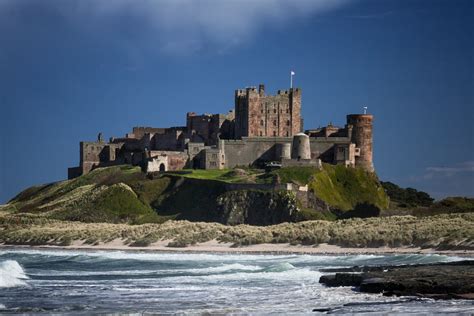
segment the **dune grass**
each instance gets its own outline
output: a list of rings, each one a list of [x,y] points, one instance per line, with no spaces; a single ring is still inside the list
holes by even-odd
[[[448,249],[467,249],[474,250],[474,213],[456,214],[445,214],[437,216],[419,218],[411,216],[396,216],[392,217],[327,221],[308,221],[296,223],[285,223],[277,225],[261,227],[248,225],[226,226],[221,224],[183,221],[170,221],[160,224],[150,224],[136,225],[101,223],[86,223],[54,220],[31,214],[22,216],[2,213],[0,217],[0,242],[7,244],[34,244],[67,245],[76,239],[91,244],[95,244],[120,239],[130,246],[148,246],[160,240],[170,240],[169,247],[182,247],[215,239],[222,242],[228,242],[238,246],[266,243],[284,243],[310,245],[316,245],[323,243],[349,247],[408,246],[417,246],[425,248]]]

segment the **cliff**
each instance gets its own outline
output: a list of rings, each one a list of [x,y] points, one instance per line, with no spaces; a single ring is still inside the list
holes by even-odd
[[[197,170],[162,174],[155,177],[147,177],[139,168],[127,166],[117,166],[97,169],[87,174],[74,179],[29,188],[17,195],[2,209],[17,213],[25,213],[42,214],[45,218],[89,222],[130,223],[134,224],[163,222],[168,219],[182,219],[196,221],[218,222],[233,225],[242,224],[265,225],[314,219],[330,219],[362,209],[362,215],[378,215],[377,211],[387,207],[388,199],[375,175],[361,169],[339,166],[325,165],[322,171],[311,167],[296,167],[279,169],[269,173],[253,170]],[[284,183],[293,183],[294,187],[307,186],[309,191],[283,191]]]

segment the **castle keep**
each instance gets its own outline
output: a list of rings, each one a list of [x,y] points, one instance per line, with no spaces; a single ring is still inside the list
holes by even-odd
[[[131,132],[120,138],[111,137],[106,143],[100,134],[95,142],[80,142],[80,157],[79,166],[67,169],[69,179],[88,173],[94,168],[122,164],[140,165],[148,172],[175,170],[186,168],[219,169],[248,165],[259,166],[267,162],[279,162],[283,166],[313,165],[319,166],[321,162],[336,164],[343,164],[349,167],[360,167],[370,171],[374,170],[372,159],[372,126],[373,116],[366,114],[352,114],[347,116],[346,126],[342,127],[330,125],[320,128],[303,131],[303,120],[301,116],[301,89],[279,90],[276,95],[266,95],[264,85],[235,90],[235,109],[225,114],[208,114],[198,115],[192,111],[186,114],[186,126],[162,128],[146,127],[134,127]]]

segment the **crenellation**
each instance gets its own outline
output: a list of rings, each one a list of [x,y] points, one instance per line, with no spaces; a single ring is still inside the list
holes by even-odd
[[[95,142],[80,142],[80,152],[79,167],[68,168],[68,177],[73,178],[89,172],[95,168],[117,164],[129,164],[142,166],[143,170],[150,172],[158,172],[188,168],[220,169],[246,165],[260,166],[266,162],[278,161],[284,166],[299,166],[303,165],[320,166],[321,162],[344,165],[348,167],[360,167],[370,171],[374,170],[372,159],[373,148],[372,133],[372,115],[364,114],[352,114],[347,116],[347,124],[343,127],[338,127],[331,124],[320,128],[307,130],[303,133],[303,119],[301,115],[302,91],[299,87],[276,91],[276,95],[266,94],[265,86],[261,83],[258,88],[253,86],[235,90],[234,109],[225,114],[198,114],[194,112],[186,112],[186,125],[163,128],[137,126],[123,137],[110,137],[109,142],[105,142],[101,132]]]

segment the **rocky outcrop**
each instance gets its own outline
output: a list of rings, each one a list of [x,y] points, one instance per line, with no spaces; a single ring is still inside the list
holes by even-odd
[[[418,296],[439,299],[474,299],[474,260],[465,260],[467,261],[422,265],[393,266],[377,267],[355,267],[347,269],[328,269],[322,271],[331,272],[339,272],[331,275],[324,275],[320,278],[319,282],[329,286],[353,286],[362,292],[371,293],[382,293],[387,296]],[[361,272],[356,274],[353,272]]]
[[[225,224],[232,225],[244,224],[257,225],[261,226],[278,224],[284,222],[292,221],[298,211],[296,198],[295,195],[287,191],[269,191],[247,190],[238,190],[224,193],[217,198],[217,213],[220,217],[218,221]]]

